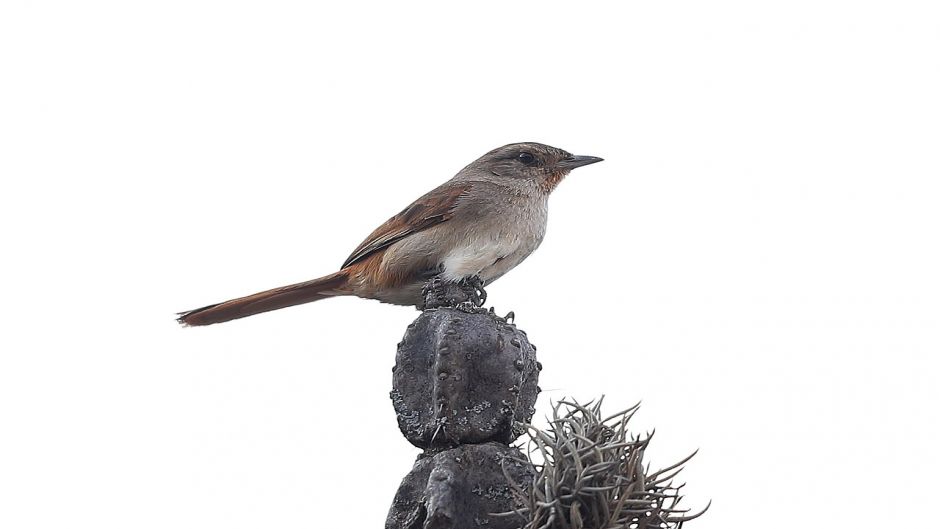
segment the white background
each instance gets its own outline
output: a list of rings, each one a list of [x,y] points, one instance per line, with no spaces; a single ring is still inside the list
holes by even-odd
[[[381,527],[398,483],[419,453],[400,436],[388,396],[395,346],[416,311],[352,298],[331,300],[208,328],[179,329],[174,312],[331,272],[376,225],[489,149],[513,141],[540,141],[607,161],[574,172],[552,196],[549,233],[539,252],[488,290],[499,313],[514,310],[544,362],[540,416],[554,398],[607,396],[609,411],[643,400],[635,428],[657,431],[649,457],[654,468],[701,449],[684,473],[689,506],[714,506],[690,527],[875,527],[912,525],[936,505],[940,268],[940,33],[935,2],[808,1],[760,2],[475,3],[457,8],[434,3],[182,2],[9,2],[0,6],[0,216],[3,244],[0,347],[0,526],[7,528],[310,528],[353,519],[347,527]]]

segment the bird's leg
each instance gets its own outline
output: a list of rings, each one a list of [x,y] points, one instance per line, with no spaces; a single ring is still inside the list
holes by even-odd
[[[439,275],[434,275],[424,286],[422,291],[424,304],[418,308],[422,310],[443,307],[455,307],[468,304],[475,308],[481,307],[485,302],[487,296],[483,287],[484,283],[480,278],[475,276],[455,282],[446,281]]]
[[[484,288],[484,281],[478,276],[475,275],[464,279],[459,283],[464,287],[470,302],[475,306],[480,307],[486,302],[487,294]]]
[[[444,280],[440,275],[434,275],[424,286],[422,290],[424,305],[417,307],[422,310],[439,308],[440,307],[456,307],[461,304],[472,302],[471,289],[463,285],[463,283]]]

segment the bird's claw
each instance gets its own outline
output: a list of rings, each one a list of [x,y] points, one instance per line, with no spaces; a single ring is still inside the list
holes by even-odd
[[[422,291],[424,304],[418,308],[423,310],[444,307],[457,307],[462,306],[474,309],[482,307],[488,297],[483,287],[485,283],[478,277],[467,278],[455,283],[446,281],[438,275],[430,279],[425,285]]]
[[[469,278],[463,279],[460,283],[465,293],[467,293],[469,300],[475,307],[482,307],[485,303],[487,298],[487,294],[484,288],[484,281],[478,276],[473,276]]]

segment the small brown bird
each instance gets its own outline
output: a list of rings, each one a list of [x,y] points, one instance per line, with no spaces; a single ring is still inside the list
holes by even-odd
[[[348,257],[338,272],[313,280],[274,289],[181,313],[177,321],[185,325],[208,325],[335,296],[352,295],[394,304],[421,306],[424,300],[421,289],[430,278],[437,276],[446,282],[472,282],[482,288],[515,267],[539,246],[545,234],[548,196],[572,169],[601,161],[598,157],[572,155],[563,150],[538,143],[515,143],[492,150],[467,166],[442,185],[426,194],[376,229]]]

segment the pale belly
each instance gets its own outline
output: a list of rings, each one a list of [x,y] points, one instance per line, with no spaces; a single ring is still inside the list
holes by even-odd
[[[451,281],[455,281],[474,276],[478,276],[487,284],[506,273],[518,264],[534,251],[538,244],[534,241],[530,244],[520,244],[516,241],[508,240],[494,240],[470,244],[454,249],[445,256],[442,262],[443,267],[442,278]]]
[[[456,281],[478,275],[486,285],[500,277],[523,261],[539,246],[544,236],[544,222],[538,223],[529,222],[511,229],[505,226],[487,233],[476,233],[464,239],[443,255],[441,262],[443,270],[442,277],[447,280]]]

